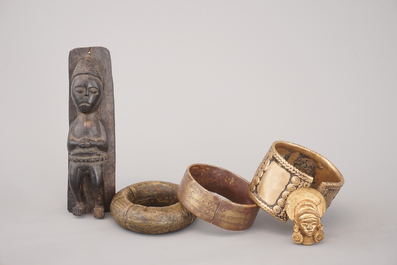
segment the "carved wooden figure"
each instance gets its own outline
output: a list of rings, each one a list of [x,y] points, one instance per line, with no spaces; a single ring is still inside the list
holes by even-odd
[[[105,211],[109,211],[111,200],[115,193],[115,135],[113,81],[111,71],[110,52],[104,47],[90,47],[88,48],[77,48],[71,51],[69,55],[69,131],[67,144],[69,155],[68,192],[68,210],[77,216],[87,213],[93,213],[95,218],[103,218]]]

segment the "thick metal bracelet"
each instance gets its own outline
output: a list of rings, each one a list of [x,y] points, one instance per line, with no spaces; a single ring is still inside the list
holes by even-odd
[[[181,203],[192,213],[203,220],[225,229],[237,231],[244,230],[250,228],[254,221],[259,210],[259,208],[250,198],[248,194],[249,182],[237,175],[231,172],[221,168],[209,165],[201,164],[193,164],[187,168],[178,190],[178,197]]]
[[[301,188],[313,188],[319,191],[324,197],[327,209],[345,182],[344,178],[337,168],[328,160],[317,153],[297,144],[282,141],[278,141],[273,143],[271,147],[259,166],[251,183],[249,195],[262,209],[276,218],[284,222],[288,220],[287,212],[285,208],[287,199],[292,192]]]
[[[187,210],[178,200],[177,195],[178,185],[172,183],[156,181],[149,181],[135,184],[127,187],[119,191],[114,197],[110,206],[111,213],[114,219],[121,227],[134,232],[146,234],[162,234],[176,231],[185,228],[189,225],[197,218]]]

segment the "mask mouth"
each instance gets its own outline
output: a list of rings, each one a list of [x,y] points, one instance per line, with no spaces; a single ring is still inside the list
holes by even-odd
[[[311,236],[313,236],[314,232],[315,231],[306,231],[306,235],[310,237]]]
[[[82,112],[84,113],[89,111],[91,108],[91,104],[87,103],[81,103],[79,106],[79,107],[81,111]]]

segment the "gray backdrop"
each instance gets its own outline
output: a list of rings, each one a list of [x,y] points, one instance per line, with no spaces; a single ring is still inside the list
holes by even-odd
[[[0,264],[231,264],[397,264],[397,233],[395,191],[397,184],[396,167],[397,1],[73,1],[2,1],[0,5],[1,173]],[[76,218],[66,210],[67,173],[68,91],[68,53],[73,47],[102,46],[109,48],[112,58],[116,113],[116,190],[141,181],[157,180],[179,183],[187,166],[194,163],[206,163],[229,169],[250,181],[273,141],[284,140],[305,146],[327,157],[344,175],[346,183],[323,218],[325,237],[323,242],[309,247],[296,245],[291,240],[293,222],[282,223],[261,210],[252,228],[243,232],[231,232],[198,220],[184,230],[170,234],[157,236],[136,234],[119,227],[108,212],[103,220],[96,220],[92,215]]]

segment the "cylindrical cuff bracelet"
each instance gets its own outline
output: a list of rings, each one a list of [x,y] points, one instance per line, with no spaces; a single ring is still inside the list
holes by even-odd
[[[258,212],[259,208],[250,198],[248,194],[249,186],[249,182],[234,173],[218,167],[202,164],[194,164],[188,167],[180,184],[178,192],[178,197],[181,203],[192,213],[203,220],[225,229],[237,231],[248,229],[253,223]]]
[[[271,147],[263,160],[259,166],[251,183],[249,195],[262,209],[281,221],[286,222],[288,218],[285,208],[288,196],[297,189],[304,188],[313,188],[319,191],[325,198],[326,207],[329,207],[332,201],[340,190],[344,183],[344,178],[337,168],[328,160],[319,154],[304,147],[296,144],[280,141],[276,141]]]

